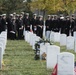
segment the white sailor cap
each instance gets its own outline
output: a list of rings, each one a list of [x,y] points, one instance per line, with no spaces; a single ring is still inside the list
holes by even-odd
[[[24,12],[21,12],[21,14],[24,14]]]
[[[6,16],[6,14],[2,14],[2,16]]]
[[[13,16],[13,14],[10,14],[10,16]]]
[[[37,14],[32,14],[35,16],[37,16]]]
[[[49,17],[52,15],[47,15]]]
[[[43,16],[41,15],[38,16],[41,18],[43,18]]]
[[[19,16],[19,14],[16,14],[16,16]]]
[[[14,12],[13,15],[16,15],[16,12]]]
[[[60,19],[64,19],[64,17],[60,17]]]
[[[29,13],[26,13],[27,16],[29,16]]]

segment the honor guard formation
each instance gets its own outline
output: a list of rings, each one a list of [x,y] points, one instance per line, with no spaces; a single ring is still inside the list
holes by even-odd
[[[14,39],[12,40],[17,39],[22,39],[23,37],[23,32],[24,30],[29,31],[33,31],[33,33],[34,33],[38,36],[42,38],[43,36],[43,29],[45,24],[46,32],[46,36],[47,34],[50,35],[50,31],[59,32],[62,34],[63,33],[64,33],[68,36],[71,34],[73,37],[73,33],[76,29],[76,19],[75,14],[69,15],[71,16],[67,16],[59,15],[60,16],[56,15],[47,15],[47,17],[44,23],[43,16],[41,15],[33,14],[31,18],[29,14],[30,13],[26,13],[22,12],[20,14],[16,14],[15,11],[13,14],[9,14],[9,16],[8,16],[5,14],[0,15],[0,34],[3,30],[4,32],[7,28],[8,35],[8,39]]]

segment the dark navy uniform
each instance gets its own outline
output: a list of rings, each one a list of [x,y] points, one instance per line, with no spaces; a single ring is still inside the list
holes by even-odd
[[[72,18],[71,21],[71,35],[73,36],[74,29],[75,23],[75,19]]]
[[[51,27],[50,23],[51,25],[51,20],[49,19],[50,20],[47,19],[45,23],[46,27],[46,31],[51,31],[50,27],[51,29],[50,25]]]
[[[7,26],[8,32],[7,35],[9,39],[11,37],[10,32],[11,30],[12,32],[12,22],[13,14],[10,14],[9,18],[8,16],[6,20],[7,22]]]
[[[41,20],[39,19],[43,17],[41,16],[40,16],[38,21],[37,22],[37,35],[42,38],[43,36],[43,27],[44,23],[42,19]]]
[[[62,17],[64,19],[60,19],[59,23],[60,25],[61,30],[61,34],[65,34],[65,25],[66,27],[65,23],[66,25],[66,20]]]
[[[48,15],[48,19],[45,21],[46,31],[46,38],[49,42],[50,38],[50,33],[51,29],[50,25],[51,27],[51,22],[50,15]]]
[[[28,12],[25,17],[23,22],[24,24],[25,29],[26,31],[30,31],[30,21],[31,23]]]
[[[5,31],[6,29],[6,18],[3,16],[1,20],[1,31]]]
[[[70,24],[70,19],[71,18],[67,17],[65,27],[65,33],[68,37],[69,36]]]
[[[10,35],[11,37],[9,38],[13,40],[16,39],[16,18],[13,18],[11,21],[11,27]]]
[[[21,17],[21,15],[18,20],[18,25],[17,23],[18,27],[17,25],[18,29],[18,39],[22,39],[23,35],[23,21]]]
[[[0,34],[2,30],[1,29],[2,29],[1,26],[1,22],[2,16],[0,15]]]
[[[33,17],[31,21],[32,27],[32,29],[35,34],[37,34],[37,19],[34,15],[34,19]]]

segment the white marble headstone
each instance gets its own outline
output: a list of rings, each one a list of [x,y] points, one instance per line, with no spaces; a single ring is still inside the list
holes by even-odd
[[[67,38],[66,34],[61,34],[60,37],[60,46],[66,46],[66,42]]]
[[[54,34],[54,42],[60,42],[60,33],[56,32]]]
[[[2,69],[2,48],[0,46],[0,69]]]
[[[47,54],[47,47],[51,45],[48,43],[44,43],[46,44],[42,44],[40,48],[40,59],[42,59],[42,55],[43,53]]]
[[[4,54],[4,51],[3,44],[4,43],[0,42],[0,46],[2,49],[2,54]]]
[[[36,34],[32,34],[30,40],[30,44],[32,47],[34,42],[35,43],[36,38]]]
[[[58,54],[57,61],[58,66],[57,69],[58,67],[57,72],[58,74],[56,75],[74,75],[74,54],[68,52],[65,52]]]
[[[7,40],[5,36],[3,34],[2,36],[1,34],[0,39],[4,39],[5,43],[5,47],[6,46]]]
[[[26,30],[25,33],[25,40],[26,42],[28,37],[27,36],[28,32]]]
[[[60,52],[60,47],[55,45],[51,45],[47,47],[47,58],[46,56],[47,64],[46,62],[47,66],[47,70],[48,69],[54,68],[57,63],[57,56]]]
[[[5,43],[4,38],[0,38],[0,42],[3,43],[3,50],[5,50]],[[5,52],[6,51],[2,52],[5,53]]]
[[[50,41],[54,42],[54,32],[52,30],[50,36]]]
[[[40,59],[42,59],[42,55],[45,51],[46,54],[46,46],[44,44],[40,49]]]
[[[76,40],[76,30],[74,33],[74,40]]]
[[[76,39],[75,41],[75,42],[74,48],[75,46],[74,50],[76,54]]]
[[[51,32],[50,31],[46,31],[46,38],[49,42],[50,40],[50,34]]]
[[[33,43],[32,48],[35,49],[35,45],[39,40],[39,38],[35,37],[35,39]]]
[[[30,36],[30,32],[28,30],[27,37],[27,41],[29,44]]]
[[[66,45],[67,49],[68,50],[69,50],[73,49],[74,51],[74,37],[70,36],[68,37],[67,38],[67,47]]]

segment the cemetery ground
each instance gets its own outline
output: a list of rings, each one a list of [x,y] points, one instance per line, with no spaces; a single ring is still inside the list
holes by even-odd
[[[46,61],[44,60],[40,61],[42,60],[35,60],[34,57],[35,56],[34,51],[30,45],[26,42],[23,40],[8,40],[7,45],[4,56],[3,57],[4,64],[2,68],[2,70],[0,70],[0,75],[51,75],[52,70],[47,70],[46,67]],[[61,52],[65,52],[63,51],[67,52],[66,47],[61,47]],[[76,53],[72,50],[67,51],[75,54],[75,59],[76,57]],[[59,46],[59,43],[53,43],[55,44]]]
[[[5,54],[3,58],[4,64],[3,68],[2,69],[1,71],[0,69],[0,75],[50,75],[51,71],[52,70],[47,70],[46,67],[46,61],[35,60],[34,58],[35,54],[34,55],[34,50],[32,50],[32,47],[27,43],[23,40],[13,40],[15,41],[11,40],[8,40],[7,45],[5,52]]]

